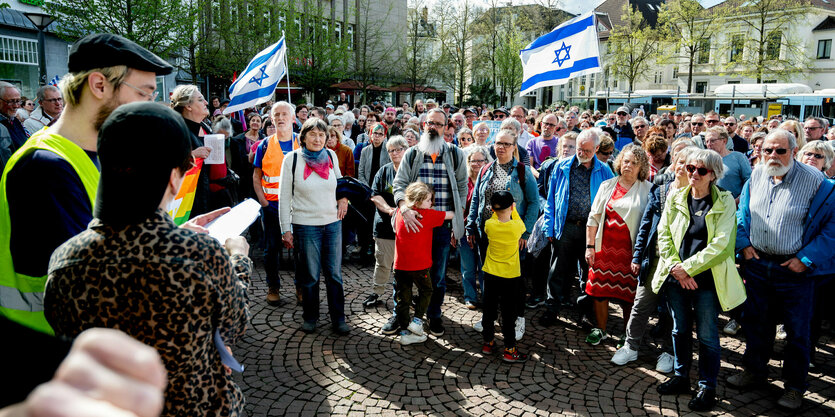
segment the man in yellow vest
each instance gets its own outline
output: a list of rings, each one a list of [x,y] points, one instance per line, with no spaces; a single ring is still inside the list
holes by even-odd
[[[295,119],[294,106],[286,101],[279,101],[271,107],[271,118],[276,129],[276,133],[262,141],[257,148],[253,162],[254,167],[252,180],[256,196],[261,204],[265,238],[265,268],[267,277],[268,291],[266,299],[269,305],[277,306],[280,302],[279,291],[280,287],[279,272],[280,249],[282,244],[278,213],[279,180],[284,155],[299,147],[299,142],[293,130],[293,123]]]
[[[108,34],[95,34],[82,38],[71,47],[68,63],[69,72],[60,83],[66,106],[61,116],[52,126],[33,135],[8,161],[0,178],[0,334],[4,335],[0,348],[0,357],[6,358],[9,368],[3,373],[15,377],[1,396],[0,405],[22,400],[34,386],[49,379],[70,346],[54,337],[43,313],[43,292],[51,253],[65,241],[84,230],[91,220],[99,176],[98,160],[96,155],[98,130],[109,114],[119,105],[135,101],[152,100],[156,97],[156,76],[172,73],[173,67],[146,49],[120,36]]]

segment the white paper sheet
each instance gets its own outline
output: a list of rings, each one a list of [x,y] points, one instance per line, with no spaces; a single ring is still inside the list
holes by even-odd
[[[222,134],[211,134],[203,136],[204,145],[212,150],[210,154],[204,161],[204,164],[223,164],[225,160],[225,136]]]
[[[261,207],[260,203],[255,200],[250,198],[245,200],[231,209],[232,210],[210,223],[205,227],[209,230],[209,235],[213,237],[223,244],[229,238],[239,236],[259,217]]]

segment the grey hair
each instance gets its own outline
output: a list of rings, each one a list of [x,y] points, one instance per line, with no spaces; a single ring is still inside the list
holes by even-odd
[[[230,121],[227,117],[223,117],[215,121],[212,126],[212,130],[216,133],[223,131],[227,133],[227,137],[232,136],[234,132]]]
[[[400,135],[394,135],[387,140],[386,145],[386,149],[389,150],[398,147],[405,149],[410,148],[404,136]]]
[[[274,103],[270,110],[270,115],[271,115],[276,111],[278,107],[284,106],[290,109],[290,113],[294,115],[295,115],[295,106],[292,104],[286,101],[277,101],[279,102]]]
[[[710,133],[714,133],[718,135],[719,139],[723,139],[727,142],[729,139],[729,134],[727,130],[724,126],[714,126],[707,129],[706,128],[705,134]]]
[[[821,127],[824,130],[828,128],[829,124],[827,120],[823,118],[810,116],[805,119],[805,121],[815,120]]]
[[[17,88],[12,84],[4,81],[0,81],[0,97],[6,96],[5,95],[5,93],[8,88]]]
[[[472,145],[464,149],[464,153],[468,162],[472,155],[476,153],[480,153],[484,156],[488,163],[493,161],[493,159],[488,148],[488,147],[480,145]]]
[[[344,113],[342,117],[343,123],[346,127],[350,127],[354,125],[355,119],[354,113],[349,111]]]
[[[828,143],[828,141],[819,140],[815,140],[809,142],[801,148],[800,152],[797,153],[796,157],[797,161],[800,161],[805,151],[816,151],[822,153],[824,156],[824,171],[828,170],[831,166],[832,163],[835,158],[835,152]]]
[[[507,136],[512,138],[515,145],[517,142],[518,136],[513,130],[502,128],[496,135],[494,138],[494,143],[501,137]],[[514,120],[512,119],[505,119],[508,120]]]
[[[345,123],[342,117],[338,115],[333,114],[326,116],[328,125],[330,125],[334,120],[338,120],[343,123],[343,129],[345,124]]]
[[[755,132],[757,133],[753,133],[749,140],[750,144],[752,145],[758,140],[764,140],[767,135],[765,132]]]
[[[584,130],[578,134],[576,141],[578,147],[581,141],[591,138],[594,142],[594,146],[597,147],[600,141],[600,136],[602,133],[602,129],[594,127],[596,128],[591,128]]]
[[[679,157],[684,158],[685,164],[687,160],[687,159],[690,155],[692,152],[701,149],[691,144],[681,149],[673,156],[672,160],[673,164]]]
[[[457,134],[460,136],[462,134],[468,134],[474,138],[474,136],[473,131],[466,127],[462,127],[458,132]]]
[[[500,124],[500,130],[512,129],[518,136],[521,132],[521,124],[516,120],[512,118],[507,118]]]
[[[630,124],[633,125],[638,122],[641,121],[643,121],[649,128],[649,123],[646,118],[645,118],[641,116],[636,116],[630,120]]]
[[[795,135],[789,131],[784,129],[777,128],[770,131],[766,136],[765,141],[770,139],[779,137],[787,139],[790,151],[797,148],[797,141]]]
[[[412,133],[415,137],[417,139],[421,138],[417,131],[414,131],[416,130],[409,128],[407,128],[402,131],[402,134],[405,138],[405,134],[408,133]]]
[[[45,99],[45,95],[46,91],[57,91],[61,95],[61,91],[56,86],[50,85],[44,85],[39,88],[36,93],[36,101],[40,103],[41,102]]]
[[[690,164],[697,161],[702,163],[706,169],[712,170],[715,178],[711,183],[712,184],[722,178],[725,174],[723,160],[721,156],[715,151],[708,149],[699,149],[691,152],[687,158],[686,163]]]
[[[425,113],[426,117],[428,118],[431,114],[438,113],[442,114],[444,117],[444,123],[445,127],[448,122],[448,117],[446,113],[440,108],[436,107],[432,109]],[[427,103],[429,103],[429,100],[427,100]]]

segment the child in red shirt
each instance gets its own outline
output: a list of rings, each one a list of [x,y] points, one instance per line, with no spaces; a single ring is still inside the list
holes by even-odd
[[[427,338],[423,328],[423,317],[426,312],[433,291],[429,271],[432,264],[432,245],[433,229],[443,225],[444,221],[453,218],[455,212],[449,211],[445,212],[431,209],[434,195],[431,188],[423,182],[414,182],[405,189],[405,200],[408,207],[418,212],[422,226],[417,232],[412,232],[407,229],[400,211],[395,212],[395,236],[394,274],[395,286],[396,316],[400,325],[400,342],[405,345],[424,342]],[[412,283],[418,287],[418,301],[415,311],[414,319],[410,320],[409,310],[412,303]]]

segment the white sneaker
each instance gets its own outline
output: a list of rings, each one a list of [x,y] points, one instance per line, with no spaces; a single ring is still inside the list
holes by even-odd
[[[407,345],[424,342],[428,339],[426,334],[418,335],[414,334],[407,330],[403,330],[400,334],[400,343],[403,345]]]
[[[525,331],[525,318],[523,317],[517,317],[515,324],[515,337],[516,341],[517,341],[521,340],[524,335]]]
[[[723,329],[723,333],[730,335],[736,335],[738,332],[742,327],[736,320],[732,319],[731,319]]]
[[[425,334],[423,326],[423,321],[418,318],[414,318],[409,324],[407,328],[412,334],[420,336]]]
[[[617,350],[610,361],[621,366],[633,361],[637,360],[638,356],[638,352],[636,350],[632,350],[628,345],[624,345],[624,346]]]
[[[776,333],[776,339],[779,340],[784,340],[788,337],[783,324],[781,324],[777,326]]]
[[[658,358],[656,366],[656,371],[663,373],[669,373],[673,371],[674,365],[674,360],[675,362],[674,356],[664,351]]]
[[[474,330],[480,333],[483,332],[483,325],[481,320],[480,320],[473,325]]]

